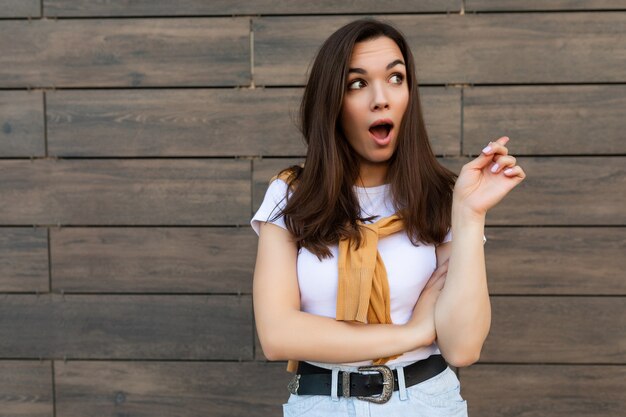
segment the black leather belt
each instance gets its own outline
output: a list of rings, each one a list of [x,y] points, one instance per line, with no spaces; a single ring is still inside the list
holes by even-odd
[[[377,403],[386,403],[391,397],[393,391],[398,391],[399,387],[397,371],[390,369],[387,365],[359,366],[358,372],[338,371],[338,396],[350,397],[356,397],[360,399]],[[332,370],[316,366],[300,360],[296,373],[288,386],[290,393],[298,395],[331,395]],[[434,354],[425,359],[417,361],[404,367],[405,385],[409,387],[426,380],[444,371],[449,366],[441,354]],[[376,372],[374,373],[360,373],[362,372]]]

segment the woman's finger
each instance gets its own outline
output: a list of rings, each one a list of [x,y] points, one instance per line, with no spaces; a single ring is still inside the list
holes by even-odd
[[[520,179],[524,179],[526,176],[525,172],[523,170],[520,166],[513,166],[515,167],[508,168],[503,171],[504,175],[508,177],[516,177]]]
[[[497,173],[506,168],[515,166],[516,162],[516,158],[511,155],[500,155],[493,158],[495,162],[491,165],[490,170],[493,173]]]
[[[508,149],[504,146],[510,139],[505,136],[500,138],[495,141],[489,143],[482,151],[483,154],[488,155],[494,155],[498,154],[500,155],[504,155],[508,154]]]

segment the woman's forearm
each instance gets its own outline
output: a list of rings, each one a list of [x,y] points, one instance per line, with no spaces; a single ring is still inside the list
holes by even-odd
[[[433,342],[427,338],[423,329],[412,326],[389,324],[366,324],[341,321],[300,311],[295,311],[267,326],[263,337],[259,334],[266,357],[270,360],[305,360],[334,363],[353,362],[376,359],[402,353],[413,350],[421,346],[428,346]]]
[[[485,217],[472,214],[459,205],[453,202],[452,215],[452,241],[446,281],[435,306],[435,322],[438,346],[446,359],[455,366],[468,366],[477,360],[489,330],[491,321],[491,310],[487,284],[483,240]]]

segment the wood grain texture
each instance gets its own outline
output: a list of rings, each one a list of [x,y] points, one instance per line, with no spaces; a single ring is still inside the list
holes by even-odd
[[[235,296],[157,295],[66,295],[52,294],[38,295],[0,295],[0,315],[3,319],[3,324],[0,328],[0,357],[23,358],[114,359],[133,359],[240,360],[252,359],[252,304],[250,295]]]
[[[233,18],[127,19],[0,21],[0,87],[116,87],[248,85],[250,80],[250,59],[249,18]]]
[[[0,202],[0,217],[4,224],[20,225],[27,224],[95,225],[212,225],[243,224],[247,221],[250,208],[250,162],[243,160],[158,160],[63,160],[41,159],[36,161],[8,160],[0,161],[0,195],[5,196]]]
[[[565,225],[569,226],[584,225],[611,225],[618,226],[626,224],[626,182],[626,158],[622,157],[518,157],[516,163],[522,167],[527,175],[523,182],[518,186],[497,205],[488,212],[487,225]],[[510,153],[515,156],[516,144],[513,137],[507,144]]]
[[[626,154],[626,144],[622,128],[626,111],[626,85],[591,85],[557,86],[518,86],[465,88],[463,95],[463,153],[474,151],[489,141],[505,135],[515,141],[515,151],[517,155],[533,155],[550,154],[554,155],[591,154]]]
[[[460,376],[462,396],[468,401],[468,414],[483,417],[517,416],[534,417],[543,417],[548,415],[552,417],[621,417],[626,406],[626,398],[623,393],[623,382],[626,378],[626,366],[620,365],[594,366],[590,365],[478,365],[460,369]],[[588,359],[593,360],[593,354]]]
[[[480,356],[480,362],[495,363],[499,362],[518,363],[550,363],[623,364],[626,360],[626,333],[623,325],[626,321],[626,306],[623,297],[570,296],[566,297],[548,296],[535,297],[527,296],[491,296],[492,321],[489,335],[486,340]]]
[[[33,91],[0,91],[0,157],[12,157],[45,156],[44,120],[43,107],[43,93]]]
[[[50,155],[67,157],[102,156],[225,156],[242,155],[265,156],[300,156],[306,154],[306,146],[298,127],[300,102],[303,89],[279,88],[275,89],[145,90],[103,90],[55,91],[47,94],[48,151]],[[440,154],[458,154],[460,149],[460,89],[453,88],[423,87],[420,92],[424,109],[424,115],[434,152]]]
[[[405,15],[371,16],[395,24],[406,36],[416,60],[418,80],[421,84],[446,83],[550,83],[623,82],[626,78],[621,68],[626,67],[626,13],[597,12],[593,13],[499,13],[495,14]],[[260,85],[304,85],[308,72],[307,66],[312,64],[315,53],[325,39],[338,28],[353,20],[357,16],[308,17],[267,17],[253,18],[255,67],[255,82]]]
[[[55,367],[57,406],[57,417],[81,417],[91,415],[106,417],[132,416],[136,417],[173,416],[181,417],[256,416],[260,417],[281,415],[281,403],[286,402],[289,394],[286,388],[291,376],[283,363],[237,362],[120,362],[56,361]]]
[[[1,360],[0,366],[0,416],[23,417],[48,417],[53,416],[53,403],[52,370],[51,361],[27,361]]]
[[[626,229],[619,227],[487,227],[485,233],[488,239],[485,246],[488,285],[491,294],[575,295],[626,295],[626,281],[623,274],[626,269]]]
[[[218,15],[245,14],[302,14],[372,12],[396,13],[435,12],[458,11],[461,7],[461,0],[389,0],[383,3],[373,0],[356,0],[348,2],[338,2],[327,0],[312,2],[281,0],[254,0],[250,1],[214,0],[210,1],[200,0],[179,0],[174,2],[163,0],[109,0],[105,2],[98,0],[43,0],[45,16],[147,16],[166,15],[170,16],[185,15],[201,15],[205,14]]]
[[[57,91],[48,94],[47,116],[49,151],[51,155],[66,156],[208,156],[258,155],[302,155],[307,151],[296,126],[297,110],[302,93],[301,89],[181,89],[174,90],[160,89],[156,90],[99,90]]]
[[[461,88],[420,87],[419,92],[420,100],[422,107],[423,116],[429,139],[433,152],[437,155],[459,155],[461,149],[460,142],[461,120]]]
[[[523,11],[546,10],[599,10],[608,9],[615,10],[626,9],[626,2],[623,0],[587,0],[583,1],[577,0],[526,0],[522,1],[516,0],[465,0],[465,11]]]
[[[41,17],[41,0],[0,0],[0,17],[4,18],[23,17]]]
[[[47,229],[43,228],[13,228],[1,227],[0,232],[0,292],[35,292],[46,292],[49,288],[48,251]]]
[[[50,232],[52,291],[74,292],[145,293],[157,292],[178,293],[251,293],[257,238],[249,227],[235,228],[126,228],[109,227],[105,228],[52,228]]]

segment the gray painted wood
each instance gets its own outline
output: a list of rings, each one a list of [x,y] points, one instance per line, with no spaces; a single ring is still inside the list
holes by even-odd
[[[331,13],[368,13],[372,12],[389,13],[402,13],[459,11],[461,7],[461,0],[389,0],[383,3],[375,0],[356,0],[348,2],[338,2],[327,0],[312,2],[285,0],[254,0],[250,1],[214,0],[210,1],[196,0],[179,0],[174,2],[163,0],[144,0],[128,2],[127,0],[109,0],[105,2],[98,0],[43,0],[45,16],[147,16],[166,15],[170,16],[185,15],[201,15],[205,14],[218,15],[245,14],[308,14]]]
[[[551,10],[594,10],[611,9],[613,10],[626,9],[626,2],[623,0],[586,0],[582,1],[578,0],[503,0],[465,0],[465,9],[467,12],[472,11],[528,11]]]
[[[184,156],[282,155],[302,155],[307,151],[296,125],[297,109],[302,93],[302,89],[160,89],[156,90],[97,90],[57,91],[48,94],[48,138],[50,155],[63,156]]]
[[[0,292],[47,292],[49,288],[48,253],[47,228],[16,228],[0,227]]]
[[[257,239],[250,227],[232,228],[120,228],[116,227],[98,228],[52,228],[50,232],[52,291],[74,292],[175,293],[251,293],[253,268],[255,262]]]
[[[281,403],[286,402],[289,395],[286,386],[292,375],[285,371],[285,363],[235,362],[123,362],[55,361],[56,390],[56,416],[61,417],[80,417],[90,415],[117,417],[121,415],[131,415],[135,417],[170,416],[202,417],[235,416],[281,416]]]
[[[626,74],[620,69],[626,67],[626,54],[615,53],[626,49],[626,15],[621,13],[599,12],[595,13],[570,13],[518,14],[514,13],[447,15],[398,15],[374,16],[396,25],[406,36],[416,60],[418,79],[421,84],[444,83],[549,83],[624,82]],[[255,77],[256,85],[305,85],[308,67],[313,60],[315,53],[325,39],[338,28],[353,20],[356,16],[301,17],[253,17]]]
[[[0,161],[0,195],[7,196],[0,206],[0,217],[4,224],[18,225],[29,224],[93,225],[210,225],[243,224],[248,220],[251,196],[250,183],[250,162],[243,160],[174,159],[116,160],[64,160],[40,159],[35,161],[13,160]]]
[[[250,295],[235,296],[167,295],[66,295],[52,294],[38,295],[6,294],[0,296],[0,315],[3,319],[3,324],[0,328],[0,357],[23,358],[116,359],[252,360],[252,304]]]
[[[485,417],[517,416],[534,417],[542,417],[548,415],[552,417],[621,417],[626,406],[626,397],[623,392],[623,382],[626,378],[626,366],[609,366],[553,364],[545,365],[540,364],[518,365],[503,364],[495,365],[477,365],[460,369],[461,393],[468,402],[469,415]],[[594,362],[595,357],[591,354],[588,362]]]
[[[0,91],[0,157],[14,157],[45,156],[43,97],[43,93],[36,91]]]
[[[249,18],[237,18],[124,19],[68,20],[0,21],[0,87],[111,87],[248,85],[250,78],[250,57]]]
[[[492,314],[491,328],[480,355],[480,361],[486,363],[495,363],[499,362],[516,363],[623,364],[626,358],[623,325],[626,321],[626,305],[622,297],[570,296],[566,297],[552,296],[491,296]]]
[[[626,146],[623,132],[624,118],[626,111],[626,85],[586,85],[564,86],[552,85],[550,86],[523,86],[483,87],[465,88],[463,98],[463,139],[464,153],[469,153],[489,141],[504,136],[508,136],[515,141],[515,152],[520,155],[626,154]]]
[[[53,405],[52,366],[50,361],[32,361],[0,360],[0,393],[0,416],[31,417],[48,417],[53,416]]]
[[[487,227],[485,233],[487,240],[485,247],[488,285],[491,294],[592,295],[605,295],[609,296],[626,295],[626,281],[623,274],[626,269],[626,229],[619,227]]]
[[[21,17],[41,17],[41,0],[0,0],[0,17],[4,18]]]

